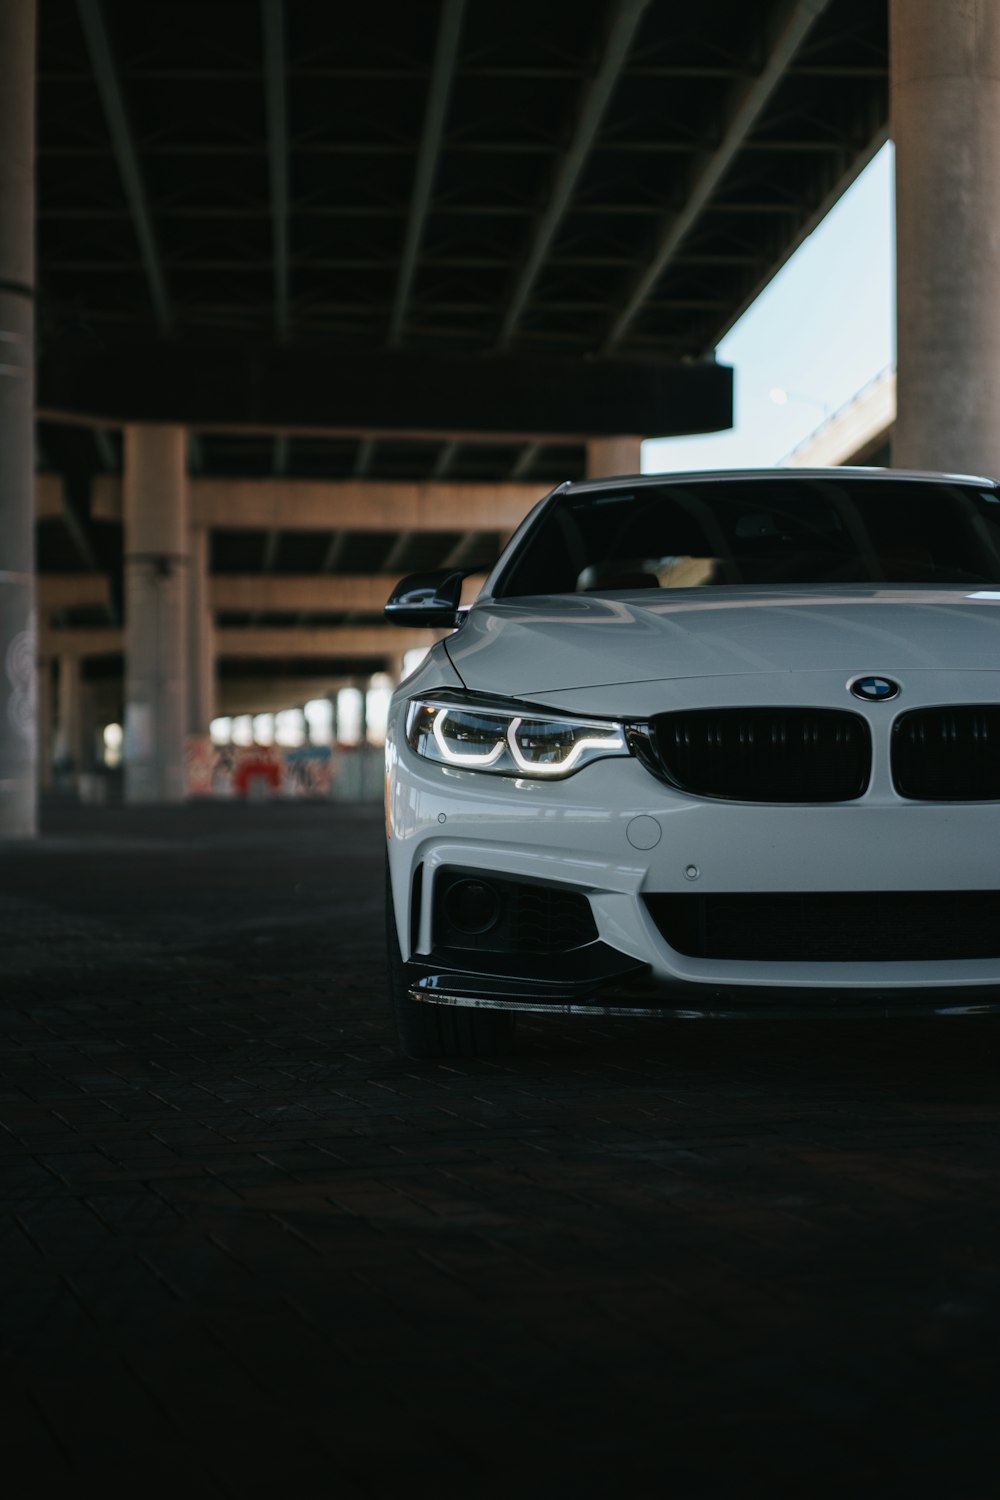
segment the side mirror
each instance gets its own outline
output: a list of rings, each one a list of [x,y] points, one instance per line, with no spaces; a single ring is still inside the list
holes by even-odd
[[[467,574],[460,570],[443,570],[406,576],[395,586],[384,609],[385,618],[396,624],[437,628],[450,628],[456,624],[461,599],[462,583]]]

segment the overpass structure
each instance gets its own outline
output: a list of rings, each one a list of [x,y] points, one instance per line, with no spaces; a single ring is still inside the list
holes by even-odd
[[[841,465],[856,465],[882,467],[890,464],[896,408],[896,375],[894,369],[885,369],[801,442],[783,460],[788,467],[812,468]]]
[[[127,794],[136,800],[179,797],[183,739],[228,704],[270,700],[275,676],[299,690],[397,666],[407,641],[380,621],[380,603],[399,574],[431,565],[486,567],[522,515],[555,481],[637,468],[640,438],[720,428],[732,420],[731,372],[714,362],[716,344],[887,138],[888,28],[884,0],[717,0],[683,9],[666,0],[578,0],[319,6],[288,0],[178,8],[164,0],[9,0],[0,10],[0,395],[0,630],[8,671],[0,689],[0,835],[32,831],[37,756],[50,754],[52,717],[79,726],[89,691],[118,702],[128,730]],[[35,687],[45,730],[38,744]]]

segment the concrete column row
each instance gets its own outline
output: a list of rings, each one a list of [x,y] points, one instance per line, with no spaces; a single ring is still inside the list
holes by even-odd
[[[1000,181],[1000,7],[992,0],[890,0],[891,129],[896,146],[897,307],[898,346],[897,415],[893,439],[893,464],[899,467],[1000,475],[1000,222],[995,205]]]
[[[125,429],[123,493],[125,533],[125,798],[130,802],[180,801],[186,791],[185,748],[187,733],[207,733],[215,711],[214,625],[209,596],[209,538],[206,528],[188,526],[187,433],[180,425],[133,425]]]
[[[35,0],[4,0],[0,5],[0,838],[27,838],[36,832],[37,727],[34,502],[34,232]]]
[[[187,527],[186,432],[178,426],[132,426],[125,430],[124,516],[125,526],[125,796],[131,802],[177,801],[185,794],[185,735],[207,733],[216,710],[215,636],[209,589],[209,537],[205,527]],[[90,769],[96,750],[92,737],[79,657],[68,655],[58,658],[55,678],[51,658],[38,664],[39,772],[43,785],[50,786],[54,767],[74,773]]]
[[[126,428],[124,486],[126,622],[125,798],[131,802],[181,800],[185,787],[184,752],[186,732],[206,733],[215,711],[214,627],[209,594],[209,541],[207,528],[189,528],[185,430],[179,426],[147,425]],[[640,439],[618,438],[592,441],[587,450],[588,476],[635,472],[639,470]],[[362,707],[362,742],[367,731]]]

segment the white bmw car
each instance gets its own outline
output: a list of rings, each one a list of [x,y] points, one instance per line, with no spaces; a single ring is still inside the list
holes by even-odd
[[[393,696],[387,743],[388,931],[392,1000],[403,1052],[417,1056],[489,1053],[509,1044],[517,1011],[686,1017],[979,1012],[1000,1010],[1000,486],[989,478],[833,469],[647,476],[564,484],[543,500],[516,533],[470,609],[460,608],[461,572],[406,578],[386,605],[390,619],[452,629]]]

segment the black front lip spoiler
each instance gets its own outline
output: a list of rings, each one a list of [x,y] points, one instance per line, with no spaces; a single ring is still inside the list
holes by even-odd
[[[412,987],[427,992],[441,988],[463,988],[473,996],[548,999],[558,1003],[584,999],[618,981],[648,973],[648,965],[597,940],[557,954],[527,954],[456,949],[435,950],[404,965]]]
[[[874,989],[841,991],[751,987],[668,986],[649,979],[649,966],[599,941],[556,955],[513,955],[468,951],[435,952],[405,964],[410,999],[424,1003],[541,1014],[601,1017],[651,1017],[684,1020],[766,1020],[909,1018],[1000,1015],[1000,988],[937,987],[932,990],[889,991]]]

